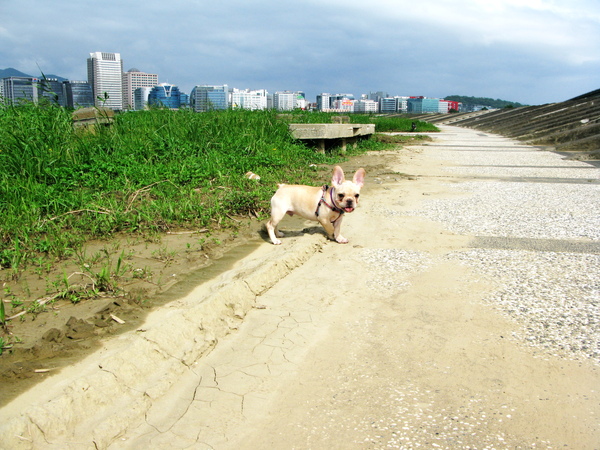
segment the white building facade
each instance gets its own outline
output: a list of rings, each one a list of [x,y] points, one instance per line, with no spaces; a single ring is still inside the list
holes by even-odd
[[[123,109],[123,87],[122,83],[123,63],[119,53],[93,52],[87,60],[88,81],[92,87],[96,107],[104,106],[115,110],[119,110]]]
[[[272,107],[277,110],[286,111],[297,109],[306,109],[307,105],[304,93],[299,91],[291,92],[293,91],[278,91],[273,94],[273,103]]]
[[[377,101],[368,99],[362,99],[354,102],[354,112],[361,113],[377,113],[379,110],[379,105]]]
[[[231,96],[230,103],[232,108],[236,108],[252,110],[258,110],[267,109],[268,105],[268,92],[265,90],[242,90],[234,88],[231,92]]]

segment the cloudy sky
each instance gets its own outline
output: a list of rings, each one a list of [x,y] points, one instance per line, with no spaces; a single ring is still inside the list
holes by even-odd
[[[50,73],[77,80],[87,80],[86,61],[91,51],[118,52],[124,61],[124,70],[136,68],[144,72],[157,73],[160,81],[175,84],[188,93],[197,84],[224,84],[240,89],[303,90],[311,102],[320,92],[362,94],[381,90],[392,95],[420,95],[440,98],[452,94],[497,98],[528,104],[558,102],[600,88],[600,0],[339,0],[77,0],[0,0],[0,69],[12,67],[29,74]]]

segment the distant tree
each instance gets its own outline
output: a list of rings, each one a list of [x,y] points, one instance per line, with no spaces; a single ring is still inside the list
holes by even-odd
[[[445,96],[444,99],[452,101],[457,101],[463,104],[463,106],[474,105],[485,106],[483,107],[493,108],[518,107],[527,106],[517,102],[513,102],[504,100],[480,97],[474,97],[455,95]]]

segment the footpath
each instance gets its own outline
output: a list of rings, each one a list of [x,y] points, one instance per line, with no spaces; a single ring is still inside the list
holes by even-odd
[[[99,351],[37,385],[0,409],[0,449],[339,449],[428,448],[467,449],[549,448],[600,449],[600,168],[491,134],[445,125],[430,144],[363,156],[343,166],[347,174],[364,165],[368,172],[359,208],[344,219],[343,232],[350,244],[329,243],[315,223],[286,218],[280,226],[286,235],[281,246],[270,245],[264,236],[257,236],[256,249],[220,276],[150,314],[145,324],[135,331],[106,341]]]

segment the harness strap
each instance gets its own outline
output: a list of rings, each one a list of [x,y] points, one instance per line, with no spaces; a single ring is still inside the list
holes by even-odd
[[[333,197],[333,193],[334,189],[332,188],[330,191],[330,196],[331,206],[324,197],[329,189],[329,185],[323,185],[323,193],[321,198],[317,206],[315,214],[318,218],[319,214],[319,209],[321,204],[323,203],[333,211],[338,213],[340,215],[331,223],[334,223],[346,212],[342,209],[338,208],[335,204]]]

